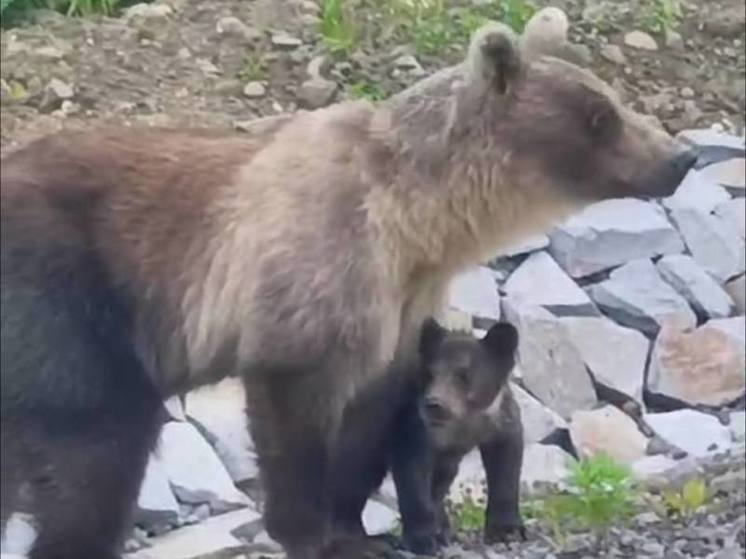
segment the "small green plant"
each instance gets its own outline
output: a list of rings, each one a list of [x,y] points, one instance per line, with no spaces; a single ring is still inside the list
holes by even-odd
[[[319,32],[325,46],[330,53],[335,55],[348,54],[352,51],[357,42],[357,31],[355,23],[351,13],[351,7],[345,5],[345,0],[322,0],[321,5],[321,15],[319,25]]]
[[[469,494],[464,496],[463,501],[457,504],[450,504],[449,509],[450,515],[453,526],[458,532],[465,533],[471,533],[480,532],[483,528],[485,521],[485,507],[481,505]]]
[[[650,31],[656,33],[665,33],[677,27],[683,16],[681,5],[679,0],[652,0],[644,12],[643,21],[644,26]]]
[[[603,453],[577,463],[573,467],[568,481],[569,485],[568,492],[547,498],[541,512],[546,522],[550,525],[556,542],[562,545],[565,528],[586,530],[591,529],[601,541],[613,524],[627,520],[634,513],[635,491],[632,475],[627,468],[617,463]]]
[[[350,96],[356,99],[367,99],[374,102],[384,100],[388,95],[381,87],[376,84],[366,80],[359,80],[350,84],[349,88]]]
[[[662,493],[663,501],[664,505],[669,516],[677,518],[684,518],[689,516],[706,503],[708,496],[708,491],[706,483],[702,480],[694,479],[685,483],[680,491],[672,490],[667,490]]]
[[[69,16],[79,16],[86,17],[98,14],[111,16],[116,14],[124,7],[134,4],[138,0],[0,0],[0,14],[3,26],[11,25],[27,18],[34,9],[51,9]]]
[[[243,82],[258,81],[267,79],[268,75],[268,69],[266,63],[260,56],[255,53],[253,53],[244,57],[240,67],[236,75],[237,78]]]

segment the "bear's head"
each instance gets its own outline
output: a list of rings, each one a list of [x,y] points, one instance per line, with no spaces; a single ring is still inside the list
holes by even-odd
[[[471,334],[446,330],[433,319],[427,319],[423,326],[420,339],[420,351],[425,387],[420,403],[420,413],[432,440],[437,447],[453,449],[472,446],[485,427],[485,412],[499,405],[502,391],[506,388],[511,372],[515,365],[515,355],[518,344],[518,331],[509,323],[494,324],[482,339],[476,339]]]
[[[566,59],[571,47],[566,39],[567,19],[559,9],[547,8],[536,13],[520,37],[502,23],[489,22],[475,32],[464,63],[440,71],[391,99],[391,117],[397,129],[397,151],[404,162],[435,191],[440,183],[451,189],[449,204],[455,214],[463,214],[472,222],[471,229],[484,231],[484,224],[499,220],[506,229],[542,229],[591,202],[620,197],[652,198],[670,196],[696,161],[696,153],[675,141],[668,133],[622,104],[615,90],[589,71]]]

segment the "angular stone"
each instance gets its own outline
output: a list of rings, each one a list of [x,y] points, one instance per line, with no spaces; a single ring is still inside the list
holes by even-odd
[[[535,252],[547,248],[549,245],[549,238],[547,235],[539,234],[521,240],[501,250],[499,256],[505,256],[509,257],[527,253]]]
[[[617,45],[612,44],[602,45],[600,52],[601,56],[608,61],[618,65],[624,65],[626,62],[626,58],[621,48]]]
[[[731,197],[727,190],[722,186],[706,178],[701,172],[692,170],[686,176],[673,195],[662,200],[663,205],[670,210],[689,208],[695,209],[709,213],[713,211],[719,205],[729,201]]]
[[[299,47],[303,44],[301,40],[297,38],[292,36],[285,32],[280,32],[273,35],[271,39],[272,44],[277,48],[291,50]]]
[[[581,409],[592,409],[596,403],[596,394],[590,377],[580,354],[572,342],[566,327],[558,319],[541,307],[527,306],[511,298],[506,298],[504,307],[508,320],[518,329],[520,336],[518,354],[523,383],[542,403],[567,420],[574,411]]]
[[[746,350],[746,317],[742,316],[722,319],[714,319],[708,322],[705,326],[711,328],[721,331],[737,344],[741,350]]]
[[[736,198],[719,204],[714,210],[715,215],[719,217],[730,231],[736,232],[742,239],[746,237],[746,198]]]
[[[217,384],[206,386],[191,392],[186,396],[186,414],[195,424],[215,450],[234,482],[238,483],[256,478],[259,473],[254,445],[248,430],[244,387],[239,379],[229,377]]]
[[[737,443],[742,443],[746,442],[746,412],[742,411],[730,413],[730,422],[729,427],[733,441]]]
[[[721,185],[727,188],[737,195],[743,196],[746,188],[746,159],[742,158],[732,158],[706,166],[701,171],[705,178],[715,184]]]
[[[695,326],[696,317],[686,300],[661,278],[652,262],[645,259],[633,261],[613,271],[608,280],[588,287],[588,291],[592,298],[602,310],[618,323],[642,331],[651,336],[656,335],[663,321],[667,319],[675,319],[688,326]]]
[[[720,405],[731,402],[740,396],[746,388],[746,378],[743,343],[712,323],[726,321],[713,321],[697,329],[679,328],[675,326],[662,328],[653,350],[648,378],[648,388],[651,392],[665,395],[692,404]]]
[[[742,315],[746,314],[746,275],[742,275],[737,278],[730,281],[726,284],[725,289],[733,301],[737,312]]]
[[[637,30],[633,31],[629,32],[625,35],[624,40],[625,45],[636,49],[652,51],[658,50],[658,44],[652,36],[645,32]]]
[[[138,3],[125,9],[123,16],[125,20],[128,20],[140,18],[148,20],[153,20],[166,19],[172,14],[173,10],[168,4],[155,3],[151,4],[145,3]]]
[[[521,411],[521,417],[523,428],[524,442],[526,445],[539,442],[557,429],[566,428],[567,424],[559,415],[545,406],[534,397],[518,385],[511,382],[511,387],[516,401]]]
[[[496,321],[500,319],[500,299],[493,271],[486,267],[481,266],[471,268],[454,278],[448,288],[448,301],[451,308],[465,312],[475,317],[488,319]]]
[[[633,464],[632,469],[633,474],[647,490],[659,492],[669,488],[681,488],[683,484],[692,479],[702,478],[703,472],[694,456],[689,456],[678,460],[666,455],[645,456]]]
[[[699,265],[693,258],[687,255],[667,255],[659,260],[656,267],[662,278],[687,300],[694,310],[701,316],[708,318],[721,318],[730,316],[734,306],[732,299],[724,289],[706,272]]]
[[[746,140],[742,137],[732,135],[719,132],[712,129],[690,129],[679,132],[676,136],[677,139],[699,146],[720,146],[738,149],[746,149]]]
[[[232,534],[232,531],[248,523],[259,519],[260,515],[249,508],[209,518],[203,523],[185,527],[168,533],[158,539],[153,546],[125,556],[125,559],[231,559],[238,556],[240,552],[246,549],[245,544]]]
[[[338,87],[336,82],[322,78],[313,78],[302,83],[298,95],[299,102],[301,107],[313,110],[329,105],[334,100]]]
[[[671,412],[652,414],[647,414],[643,417],[650,427],[663,439],[695,457],[701,457],[730,448],[733,444],[729,428],[721,424],[719,420],[714,416],[689,409],[684,409]]]
[[[251,500],[234,486],[230,476],[210,445],[191,424],[183,422],[171,422],[164,425],[157,452],[173,490],[180,501],[191,504],[208,503],[215,514],[250,505]]]
[[[156,454],[151,454],[143,481],[140,489],[134,516],[135,523],[144,527],[170,525],[176,523],[179,517],[179,505],[173,492],[163,466]]]
[[[602,453],[623,464],[630,465],[646,455],[648,439],[639,429],[634,420],[614,406],[608,405],[598,409],[589,411],[576,411],[572,416],[569,427],[571,437],[573,444],[581,458],[589,458]]]
[[[170,419],[176,421],[186,421],[186,417],[184,413],[183,404],[180,396],[176,395],[171,397],[164,401],[164,407],[165,407]]]
[[[12,554],[25,557],[30,550],[38,535],[32,515],[16,512],[11,514],[2,533],[2,540],[0,549],[2,553],[3,559],[8,555]]]
[[[620,326],[605,317],[568,317],[561,320],[567,328],[571,339],[579,351],[586,365],[599,383],[619,391],[642,403],[645,370],[650,344],[644,335],[635,330]]]
[[[682,235],[694,259],[708,272],[720,281],[724,282],[746,271],[746,262],[744,238],[721,217],[692,208],[674,209],[671,216]]]
[[[574,283],[553,259],[550,255],[542,251],[530,255],[509,277],[503,288],[506,295],[527,304],[542,306],[554,314],[560,316],[570,315],[579,316],[596,316],[600,313],[585,292]]]
[[[219,35],[232,36],[243,40],[244,42],[249,43],[259,40],[261,37],[261,32],[256,29],[249,26],[234,16],[226,16],[219,19],[216,24],[216,30]]]
[[[557,446],[537,444],[531,444],[526,447],[524,451],[523,464],[521,474],[521,483],[525,491],[530,493],[551,486],[564,487],[572,466],[575,461],[572,456]]]
[[[391,532],[396,526],[398,522],[398,512],[387,506],[370,498],[366,504],[362,516],[363,524],[366,529],[367,534],[372,536]]]
[[[243,94],[248,98],[253,99],[260,98],[265,96],[267,92],[266,87],[261,82],[257,81],[249,81],[243,88]]]
[[[662,208],[656,204],[627,198],[610,200],[594,204],[570,219],[553,231],[550,236],[550,252],[557,262],[574,278],[582,277],[629,262],[636,259],[684,252],[684,245],[679,235],[669,222]]]

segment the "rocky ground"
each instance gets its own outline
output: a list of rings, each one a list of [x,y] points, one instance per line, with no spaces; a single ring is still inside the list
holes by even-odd
[[[601,546],[591,533],[571,534],[560,544],[544,516],[529,518],[529,541],[511,548],[485,548],[458,523],[459,540],[444,556],[465,559],[635,557],[668,559],[744,557],[745,512],[744,395],[746,388],[744,321],[746,291],[744,139],[746,9],[743,0],[684,2],[681,20],[655,15],[656,1],[561,0],[536,4],[562,6],[570,16],[573,55],[609,80],[628,102],[689,142],[712,147],[716,162],[691,173],[673,197],[656,202],[616,200],[594,206],[545,236],[532,239],[456,279],[452,287],[449,323],[479,332],[504,315],[521,331],[521,360],[514,384],[527,431],[523,486],[526,502],[563,483],[574,460],[604,452],[631,468],[646,494],[629,526],[614,526]],[[352,95],[379,98],[460,57],[464,42],[447,40],[435,54],[393,32],[378,18],[381,3],[360,0],[358,17],[364,32],[346,55],[330,56],[318,29],[319,9],[314,1],[268,0],[162,0],[134,7],[118,18],[71,19],[40,11],[32,22],[0,33],[1,148],[4,152],[52,129],[84,127],[104,120],[124,123],[205,125],[240,130],[253,117],[321,106]],[[205,559],[277,557],[277,547],[262,529],[255,457],[245,430],[241,386],[230,380],[168,402],[171,419],[164,428],[158,452],[153,454],[139,500],[134,535],[128,544],[132,559]],[[705,481],[709,494],[702,507],[680,520],[669,518],[655,494],[692,478]],[[397,524],[395,497],[389,483],[365,511],[365,524],[372,533],[390,532]],[[466,460],[452,497],[457,509],[466,494],[480,494],[484,477],[475,454]],[[3,552],[23,553],[34,533],[18,516],[4,542]],[[476,1],[451,3],[458,8],[491,4]]]

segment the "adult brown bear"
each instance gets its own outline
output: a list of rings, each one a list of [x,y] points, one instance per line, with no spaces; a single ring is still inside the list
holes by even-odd
[[[479,262],[516,237],[544,229],[586,203],[614,196],[668,196],[693,164],[696,156],[677,147],[671,138],[621,106],[611,90],[591,74],[547,54],[548,42],[527,34],[521,41],[506,27],[490,23],[475,34],[465,63],[440,73],[378,107],[354,101],[272,120],[248,135],[156,129],[111,129],[50,136],[15,152],[2,161],[2,521],[15,508],[19,485],[29,481],[39,528],[31,559],[112,559],[119,556],[118,545],[160,423],[162,397],[213,380],[230,370],[244,377],[248,393],[247,406],[267,496],[265,518],[270,534],[282,543],[292,559],[318,559],[328,541],[328,466],[345,403],[390,366],[403,367],[416,355],[417,330],[425,317],[436,313],[449,278],[466,266]]]

